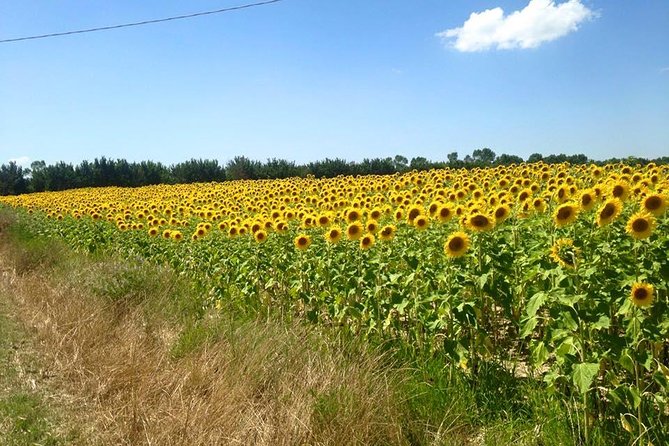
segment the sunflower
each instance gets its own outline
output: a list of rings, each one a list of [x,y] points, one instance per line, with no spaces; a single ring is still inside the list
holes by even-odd
[[[418,205],[413,205],[408,209],[407,214],[407,219],[409,223],[413,223],[413,222],[418,216],[423,215],[424,212],[422,207]]]
[[[639,307],[645,307],[651,305],[653,301],[654,297],[654,289],[653,285],[645,283],[637,283],[639,282],[633,284],[630,295],[630,299],[632,300],[633,304]]]
[[[539,198],[535,198],[532,202],[532,207],[536,213],[542,213],[545,211],[546,207],[546,203],[543,198],[537,197]]]
[[[455,232],[448,238],[444,245],[444,250],[447,255],[452,258],[460,257],[464,255],[468,250],[470,245],[470,241],[469,237],[466,233],[462,232]]]
[[[380,208],[373,208],[369,213],[369,217],[374,220],[378,220],[382,216],[383,212]]]
[[[317,222],[319,226],[324,227],[328,226],[331,223],[330,218],[327,214],[322,214],[317,218]]]
[[[510,215],[510,208],[509,206],[505,204],[500,204],[495,210],[493,215],[497,224],[501,223],[507,219]]]
[[[494,219],[487,215],[480,212],[476,212],[471,216],[467,219],[467,226],[471,229],[475,231],[491,231],[494,227]]]
[[[162,236],[163,238],[167,239],[171,238],[171,231],[167,229],[163,231]]]
[[[393,239],[395,235],[396,231],[396,227],[393,225],[386,225],[380,230],[379,234],[379,238],[383,241],[389,241]]]
[[[311,237],[305,234],[301,234],[297,236],[296,236],[294,240],[294,244],[296,248],[303,251],[305,250],[310,246],[311,242]]]
[[[172,231],[171,236],[172,239],[179,241],[183,239],[183,234],[179,231]]]
[[[622,208],[622,203],[618,198],[613,198],[606,201],[600,208],[597,213],[596,222],[599,227],[602,227],[608,225],[620,215]]]
[[[260,229],[253,233],[255,241],[259,243],[264,243],[267,239],[268,235],[266,231],[262,229]]]
[[[577,264],[577,260],[580,250],[574,246],[572,239],[562,238],[556,241],[552,247],[550,257],[564,268],[574,269]]]
[[[455,212],[454,211],[451,205],[447,204],[443,204],[445,205],[440,206],[437,212],[437,217],[440,222],[445,223],[449,221],[453,216]]]
[[[630,189],[629,184],[624,181],[618,181],[612,185],[610,190],[613,198],[616,198],[622,201],[625,201],[629,195]]]
[[[636,239],[644,239],[650,236],[655,228],[655,218],[650,214],[644,211],[640,211],[631,216],[626,226],[626,231]]]
[[[228,230],[228,235],[231,237],[235,237],[239,234],[239,230],[237,226],[230,226]]]
[[[427,216],[425,215],[420,215],[413,220],[413,225],[415,226],[417,230],[424,231],[422,230],[428,229],[427,228],[429,224],[429,220]]]
[[[559,227],[563,227],[574,222],[576,220],[578,212],[578,206],[572,203],[566,203],[559,206],[555,211],[553,217],[555,224]]]
[[[362,223],[355,221],[357,222],[352,223],[347,227],[346,232],[347,238],[350,240],[357,240],[362,236],[363,228],[361,224]]]
[[[327,242],[331,244],[335,244],[339,242],[342,236],[342,232],[340,228],[336,226],[334,226],[329,229],[325,234],[325,238]]]
[[[365,224],[365,229],[369,232],[373,234],[374,234],[378,231],[379,227],[379,225],[377,221],[373,219],[369,219]]]
[[[158,229],[155,227],[153,227],[149,229],[148,234],[150,236],[156,236],[158,233]]]
[[[643,199],[642,204],[643,209],[657,217],[661,216],[666,210],[669,205],[668,200],[666,196],[662,194],[655,193],[647,196]]]
[[[367,234],[361,238],[359,246],[361,250],[366,250],[370,248],[374,245],[375,241],[375,238],[373,234]]]
[[[581,209],[587,212],[591,210],[596,204],[596,195],[593,191],[589,190],[584,190],[586,191],[581,192],[579,202]]]
[[[361,219],[361,215],[360,211],[356,208],[349,208],[346,213],[346,220],[348,223],[352,223],[360,220]]]

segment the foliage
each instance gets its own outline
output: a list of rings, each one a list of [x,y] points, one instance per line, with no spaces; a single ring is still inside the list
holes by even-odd
[[[523,376],[543,382],[546,390],[579,405],[578,433],[586,443],[592,441],[593,431],[606,432],[630,442],[661,444],[668,442],[669,327],[668,296],[669,270],[668,167],[652,164],[634,168],[623,164],[593,165],[546,164],[542,162],[471,170],[445,169],[407,172],[402,175],[233,181],[219,184],[165,185],[134,189],[91,189],[3,198],[3,202],[32,214],[30,219],[43,233],[59,237],[85,251],[110,250],[170,265],[198,281],[210,295],[202,306],[230,307],[253,315],[271,310],[299,316],[320,324],[341,327],[355,336],[402,345],[417,355],[444,356],[478,381],[486,398],[497,395],[480,382],[492,370],[504,370],[512,380]],[[629,227],[630,216],[653,215],[651,235],[640,239]],[[387,225],[397,229],[388,238],[379,233],[366,245],[348,229],[357,225],[372,233]],[[340,241],[326,237],[333,225],[345,233]],[[618,203],[620,213],[606,215],[608,202]],[[312,243],[296,247],[295,239],[304,234]],[[462,241],[454,246],[444,245],[457,232]],[[267,237],[252,237],[263,230]]]

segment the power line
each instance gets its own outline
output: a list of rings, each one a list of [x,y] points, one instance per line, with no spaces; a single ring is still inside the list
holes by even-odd
[[[5,43],[48,38],[68,35],[94,32],[107,30],[151,24],[164,22],[191,18],[251,8],[279,2],[283,0],[267,0],[264,1],[236,6],[215,10],[182,15],[131,23],[100,27],[78,30],[22,37],[0,40],[0,44]]]

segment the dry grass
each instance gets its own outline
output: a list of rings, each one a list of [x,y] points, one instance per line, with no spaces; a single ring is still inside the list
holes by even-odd
[[[382,355],[344,347],[301,326],[267,321],[236,322],[218,314],[206,314],[200,321],[187,323],[162,315],[157,309],[173,308],[176,294],[185,292],[177,277],[167,272],[110,260],[98,261],[75,257],[53,263],[61,255],[50,246],[45,264],[42,258],[5,246],[0,253],[0,267],[4,271],[0,291],[14,300],[22,323],[34,330],[42,351],[52,364],[48,372],[73,400],[71,405],[81,408],[71,415],[90,427],[87,443],[173,445],[239,444],[278,445],[309,444],[407,444],[397,389],[401,387],[399,375],[383,365]]]

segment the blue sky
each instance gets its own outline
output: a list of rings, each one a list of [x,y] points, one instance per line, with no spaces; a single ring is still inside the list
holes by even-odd
[[[482,1],[476,0],[284,0],[276,4],[205,17],[125,29],[13,43],[0,44],[0,163],[11,159],[77,162],[102,156],[138,161],[149,159],[169,164],[192,158],[215,158],[223,162],[239,154],[260,160],[275,157],[304,162],[335,156],[353,160],[399,154],[442,160],[453,150],[464,156],[483,146],[525,158],[532,153],[584,153],[595,159],[635,155],[653,158],[669,154],[669,1],[563,0]],[[240,5],[246,0],[145,0],[141,2],[126,0],[4,0],[0,2],[0,39],[131,22]]]

